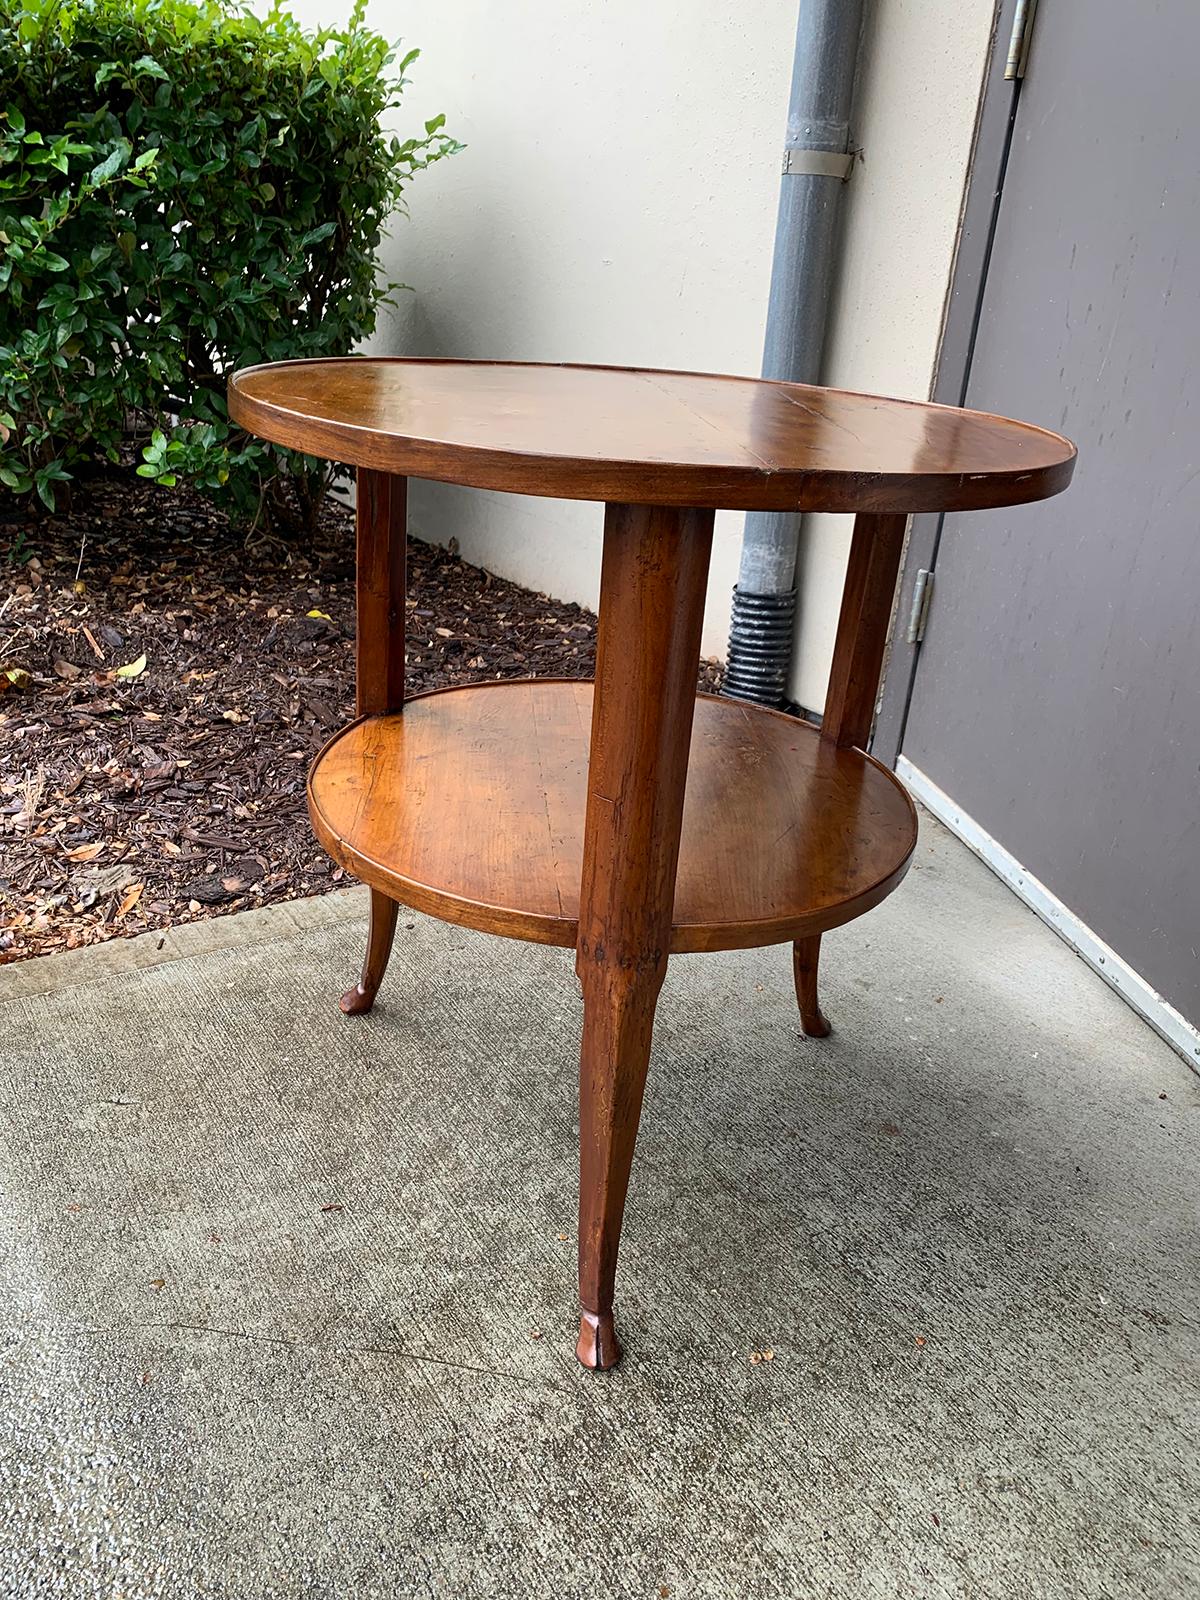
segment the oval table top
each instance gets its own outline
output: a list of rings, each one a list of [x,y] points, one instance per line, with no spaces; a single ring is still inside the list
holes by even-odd
[[[229,380],[229,414],[246,430],[278,444],[356,466],[493,490],[566,498],[713,508],[901,513],[1003,506],[1046,498],[1066,488],[1074,468],[1075,446],[1058,434],[1025,423],[974,411],[810,386],[728,376],[591,366],[396,358],[346,357],[284,362],[242,369]]]

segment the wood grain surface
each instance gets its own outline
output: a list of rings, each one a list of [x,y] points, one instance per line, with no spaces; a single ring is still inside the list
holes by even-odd
[[[277,443],[359,467],[529,495],[682,506],[908,513],[1007,505],[1044,498],[1066,488],[1074,466],[1075,448],[1059,435],[1021,422],[967,410],[799,385],[725,376],[584,366],[348,357],[287,362],[244,369],[229,380],[229,413],[243,428]]]
[[[576,945],[593,687],[590,682],[527,680],[454,688],[412,698],[399,715],[358,720],[333,738],[318,757],[309,781],[310,813],[321,844],[348,870],[410,906],[454,922],[538,943]],[[901,880],[916,839],[916,814],[898,779],[859,751],[840,748],[797,719],[734,700],[699,696],[692,737],[671,943],[674,952],[750,947],[792,939],[842,924],[879,902]]]
[[[576,1357],[588,1369],[609,1369],[622,1355],[614,1314],[615,1281],[622,1222],[649,1061],[656,1004],[667,969],[696,695],[696,680],[714,520],[712,510],[612,504],[606,507],[576,955],[584,1011],[580,1057],[579,1326]]]

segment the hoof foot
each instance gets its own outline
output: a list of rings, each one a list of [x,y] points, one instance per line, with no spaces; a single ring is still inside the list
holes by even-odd
[[[576,1354],[581,1365],[590,1370],[609,1370],[621,1360],[622,1348],[615,1332],[612,1312],[596,1314],[585,1311],[581,1314],[580,1329]]]
[[[832,1031],[830,1023],[819,1010],[815,1015],[802,1016],[801,1020],[803,1033],[808,1037],[819,1038],[827,1037]]]
[[[342,996],[339,1002],[340,1010],[347,1015],[354,1015],[369,1012],[372,1008],[374,1001],[374,994],[366,991],[359,985],[355,985]]]

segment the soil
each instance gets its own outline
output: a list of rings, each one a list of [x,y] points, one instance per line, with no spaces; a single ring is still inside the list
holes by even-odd
[[[69,513],[37,516],[26,505],[0,507],[0,623],[0,963],[326,891],[347,881],[311,836],[304,798],[305,773],[316,749],[353,713],[354,513],[331,498],[313,534],[291,540],[245,536],[203,497],[118,475],[77,485]],[[596,617],[586,609],[535,594],[464,562],[455,550],[410,541],[406,669],[409,692],[492,678],[591,675]],[[700,686],[716,687],[720,669],[705,661]]]

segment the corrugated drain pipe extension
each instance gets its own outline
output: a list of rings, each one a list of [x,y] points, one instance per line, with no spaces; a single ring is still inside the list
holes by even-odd
[[[863,19],[863,0],[800,0],[762,370],[764,378],[819,382],[830,298],[835,277],[841,195],[854,160],[849,151],[851,110]],[[795,579],[801,518],[798,513],[747,513],[737,584],[734,593],[724,693],[773,706],[784,701],[791,656],[796,597]]]

